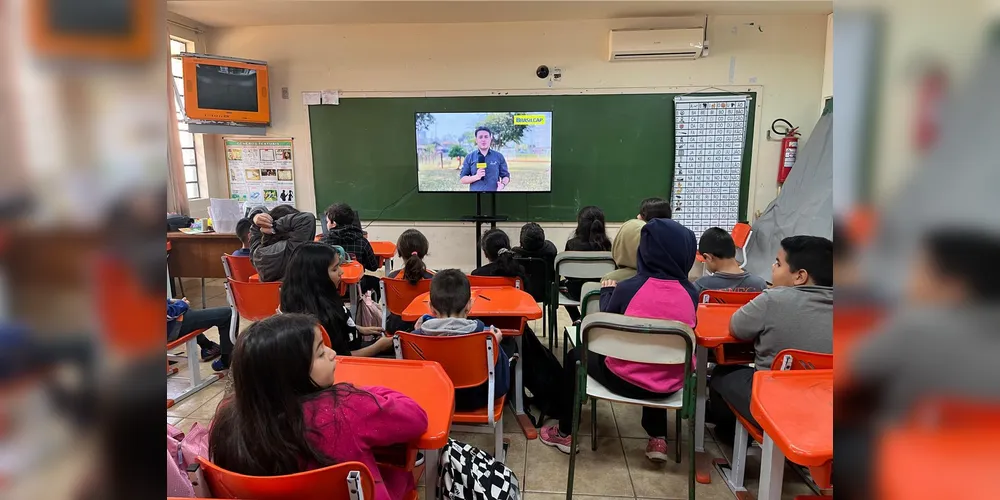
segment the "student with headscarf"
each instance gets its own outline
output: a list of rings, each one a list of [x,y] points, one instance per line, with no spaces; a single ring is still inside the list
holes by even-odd
[[[637,275],[637,256],[641,231],[646,222],[641,219],[631,219],[623,224],[619,230],[612,244],[612,256],[617,266],[617,269],[605,275],[601,281],[613,280],[620,282]]]
[[[601,298],[601,311],[636,317],[678,321],[694,327],[696,320],[697,293],[694,286],[687,278],[694,261],[697,245],[693,232],[672,219],[655,219],[642,226],[637,257],[637,275],[618,283],[609,280],[602,283]],[[664,365],[632,362],[591,354],[588,358],[587,374],[611,391],[627,398],[664,398],[683,388],[685,368],[683,364]],[[565,389],[559,392],[563,397],[558,406],[559,424],[541,428],[539,435],[541,442],[570,454],[575,363],[581,358],[577,347],[568,352],[563,364],[565,368]],[[647,459],[657,462],[666,461],[667,414],[666,410],[644,407],[642,413],[642,425],[649,436],[646,452]]]

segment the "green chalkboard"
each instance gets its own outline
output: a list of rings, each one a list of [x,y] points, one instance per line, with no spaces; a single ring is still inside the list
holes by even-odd
[[[309,106],[309,115],[317,206],[321,212],[328,204],[344,201],[360,212],[361,220],[450,221],[475,213],[475,194],[463,193],[421,193],[417,191],[415,112],[552,111],[552,191],[548,193],[497,193],[497,212],[516,221],[574,221],[580,207],[593,204],[603,208],[609,221],[623,221],[635,216],[641,199],[653,196],[669,198],[674,167],[674,94],[616,94],[612,95],[571,95],[423,98],[343,98],[337,106]],[[755,109],[751,104],[744,152],[739,217],[745,221]],[[484,210],[488,206],[490,195],[483,195]]]

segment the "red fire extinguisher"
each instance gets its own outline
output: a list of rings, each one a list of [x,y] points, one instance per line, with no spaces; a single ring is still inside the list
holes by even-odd
[[[780,152],[777,178],[777,182],[781,184],[785,181],[791,170],[796,160],[799,137],[798,127],[793,127],[789,121],[780,118],[772,122],[771,129],[777,135],[782,136]],[[782,122],[785,125],[783,133],[775,126]]]

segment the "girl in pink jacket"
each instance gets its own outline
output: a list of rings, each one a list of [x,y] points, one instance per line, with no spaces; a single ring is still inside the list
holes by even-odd
[[[426,412],[407,396],[383,387],[356,388],[348,384],[333,384],[337,362],[335,352],[324,345],[317,321],[309,315],[283,314],[255,323],[242,333],[233,354],[231,373],[233,386],[231,394],[219,405],[209,436],[209,454],[212,462],[229,471],[256,476],[272,476],[296,473],[348,461],[358,461],[365,464],[374,477],[377,500],[399,500],[415,487],[412,472],[377,465],[372,449],[415,441],[426,429],[428,424]]]

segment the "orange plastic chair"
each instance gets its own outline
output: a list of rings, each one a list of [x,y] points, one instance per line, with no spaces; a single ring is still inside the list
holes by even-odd
[[[747,491],[744,484],[744,477],[746,461],[747,438],[752,437],[757,443],[763,443],[763,432],[738,412],[727,402],[730,410],[737,418],[733,460],[730,467],[724,458],[715,461],[727,485],[738,496]],[[779,352],[772,363],[771,370],[800,370],[833,369],[833,355],[792,349],[786,349]],[[830,487],[830,477],[833,465],[829,463],[821,467],[811,467],[810,471],[814,481],[820,488],[825,489]]]
[[[746,250],[747,247],[753,232],[750,224],[743,222],[737,222],[734,226],[731,232],[731,235],[737,248],[741,252],[743,257],[739,267],[743,268],[746,266],[747,257]]]
[[[523,285],[519,278],[512,277],[490,276],[479,276],[467,275],[471,287],[501,287],[505,286],[514,287],[518,289],[523,289]]]
[[[699,295],[699,303],[712,303],[738,305],[742,305],[747,303],[760,294],[760,292],[741,292],[722,290],[704,290]]]
[[[394,338],[394,347],[397,359],[426,360],[438,362],[450,377],[456,389],[476,387],[488,381],[490,385],[488,396],[482,409],[466,412],[455,412],[453,418],[454,424],[470,424],[474,427],[463,429],[453,426],[457,430],[468,430],[476,433],[484,426],[491,427],[495,438],[494,456],[504,462],[502,417],[505,396],[496,397],[494,386],[495,380],[494,368],[499,357],[499,346],[495,336],[490,332],[483,332],[453,336],[428,336],[399,331]]]
[[[373,477],[365,465],[359,462],[346,462],[327,467],[299,473],[280,476],[248,476],[224,470],[199,455],[196,459],[202,469],[212,494],[220,498],[241,498],[259,500],[314,500],[371,499],[375,498],[375,487]]]
[[[240,256],[234,256],[227,254],[223,254],[222,259],[227,278],[231,278],[237,281],[246,282],[251,281],[250,277],[258,274],[251,261],[250,257]]]
[[[406,307],[419,295],[429,292],[431,280],[427,279],[419,280],[416,285],[410,284],[407,280],[394,278],[382,277],[380,280],[381,303],[383,310],[383,328],[386,328],[386,321],[389,313],[401,316]]]
[[[227,277],[226,287],[227,299],[232,310],[232,319],[230,333],[230,337],[234,345],[236,341],[236,333],[238,329],[240,317],[252,321],[258,321],[275,315],[280,305],[280,282],[241,282]]]
[[[94,282],[96,290],[98,313],[101,323],[100,327],[107,339],[109,347],[115,352],[124,355],[147,354],[161,349],[165,340],[163,336],[165,305],[164,297],[143,287],[127,264],[108,258],[102,258],[97,262]]]

